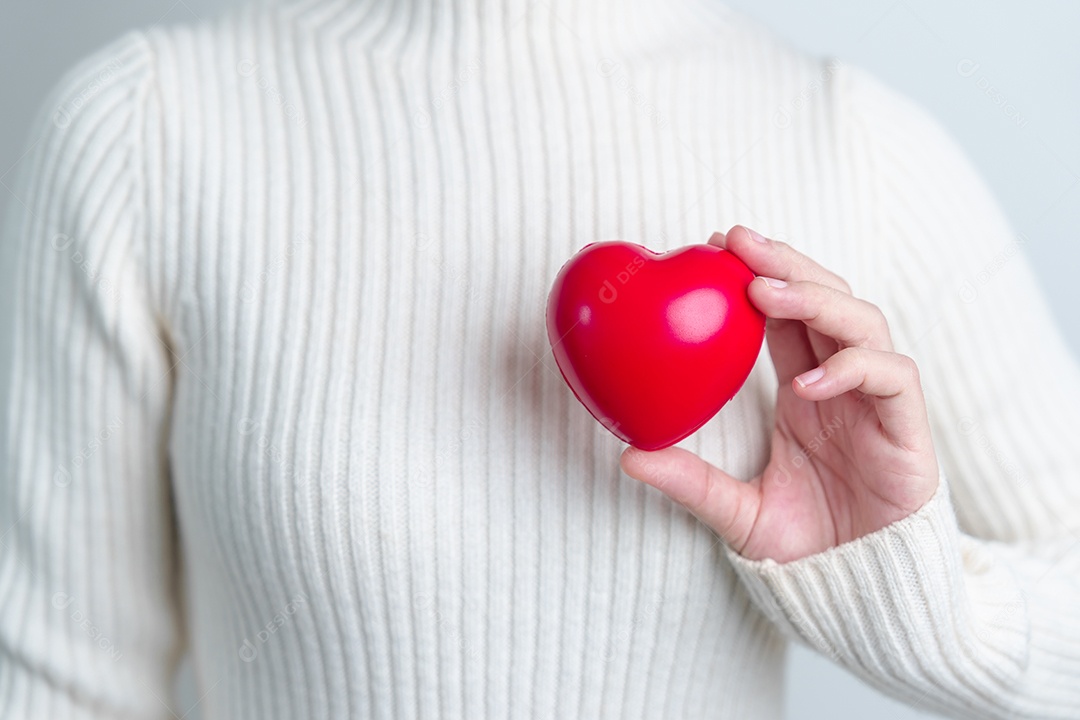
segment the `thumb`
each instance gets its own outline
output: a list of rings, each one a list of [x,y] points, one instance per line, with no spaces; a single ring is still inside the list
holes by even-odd
[[[682,505],[715,532],[726,543],[738,551],[744,546],[754,525],[760,505],[760,493],[757,485],[739,481],[686,449],[676,447],[650,452],[629,447],[622,453],[620,464],[625,474],[660,490],[674,501]]]

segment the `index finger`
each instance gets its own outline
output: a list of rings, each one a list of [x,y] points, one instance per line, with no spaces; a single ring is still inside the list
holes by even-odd
[[[763,275],[787,281],[810,281],[833,288],[850,295],[852,290],[845,280],[784,242],[767,238],[741,225],[734,225],[725,236],[719,233],[710,238],[710,243],[718,245],[734,253],[757,275]]]

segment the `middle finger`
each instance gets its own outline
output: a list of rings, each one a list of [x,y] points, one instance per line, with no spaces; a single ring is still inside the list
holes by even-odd
[[[748,295],[753,304],[767,316],[773,318],[801,321],[810,329],[847,347],[863,347],[875,350],[892,351],[892,342],[885,317],[877,306],[831,287],[810,281],[785,282],[778,279],[759,276],[748,288]]]

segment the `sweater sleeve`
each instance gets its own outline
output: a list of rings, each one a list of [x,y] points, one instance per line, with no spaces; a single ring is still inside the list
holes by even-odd
[[[1021,247],[1028,239],[1014,233],[989,191],[959,147],[925,111],[857,68],[846,68],[837,76],[835,103],[860,184],[870,197],[872,243],[891,270],[876,298],[890,321],[897,351],[913,356],[920,367],[942,478],[938,491],[921,510],[870,535],[793,562],[749,561],[728,548],[726,552],[753,601],[790,637],[817,649],[879,689],[910,704],[958,718],[1077,718],[1080,712],[1080,448],[1073,435],[1080,426],[1080,370],[1056,326]]]
[[[0,417],[0,682],[0,717],[64,719],[171,717],[166,705],[182,638],[177,594],[174,531],[164,447],[171,367],[151,303],[146,258],[140,150],[153,65],[145,36],[134,32],[108,45],[70,70],[45,102],[27,152],[6,185],[8,211],[0,243],[3,256],[0,303],[0,392],[4,400]]]

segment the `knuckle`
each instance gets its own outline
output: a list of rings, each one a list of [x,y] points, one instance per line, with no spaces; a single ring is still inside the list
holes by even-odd
[[[846,302],[850,300],[850,296],[849,296],[835,287],[827,286],[823,286],[825,289],[825,294],[827,297],[829,305],[833,305]]]
[[[821,320],[821,317],[829,307],[829,303],[820,296],[811,296],[798,301],[798,307],[799,315],[804,323],[811,323]]]
[[[815,315],[814,320],[826,315],[835,323],[844,318],[847,314],[845,309],[842,304],[843,298],[833,288],[828,288],[818,294],[814,303]]]
[[[858,375],[863,375],[865,371],[867,359],[867,352],[863,347],[853,346],[840,350],[835,356],[840,364],[845,366]]]
[[[786,242],[782,241],[774,241],[776,247],[775,249],[780,260],[787,265],[789,272],[797,277],[807,277],[809,265],[808,259],[796,250],[793,246]]]
[[[744,546],[747,539],[745,531],[741,531],[741,525],[740,521],[745,511],[743,495],[739,494],[732,498],[733,507],[731,513],[724,519],[718,523],[719,527],[713,528],[726,543],[737,544],[739,548]]]
[[[854,346],[865,347],[870,347],[875,345],[875,339],[876,333],[870,330],[865,330],[861,333],[853,336],[850,344]]]
[[[711,467],[707,464],[703,464],[700,470],[700,479],[697,485],[697,489],[693,495],[682,502],[690,511],[696,515],[702,514],[704,510],[710,506],[711,499],[715,491],[715,483]]]
[[[903,371],[911,382],[916,385],[919,385],[921,381],[919,368],[917,362],[910,356],[902,354],[898,354],[899,363]]]
[[[868,303],[870,313],[872,318],[871,323],[875,331],[875,334],[883,339],[890,337],[890,330],[887,318],[879,306],[872,303]]]
[[[889,325],[888,320],[884,312],[876,305],[871,305],[875,318],[876,323],[880,329],[887,333],[889,330]]]

